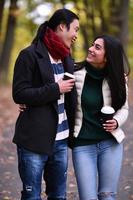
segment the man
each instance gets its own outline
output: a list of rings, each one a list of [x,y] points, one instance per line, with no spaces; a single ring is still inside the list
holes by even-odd
[[[39,28],[36,36],[30,46],[20,52],[15,65],[13,83],[13,99],[18,104],[26,104],[26,109],[22,112],[20,114],[17,120],[13,142],[17,144],[18,160],[18,164],[19,172],[23,185],[21,200],[41,200],[41,183],[43,172],[46,185],[46,193],[49,200],[65,200],[66,198],[67,155],[67,140],[69,133],[73,128],[73,116],[76,102],[74,100],[75,96],[74,79],[67,80],[63,80],[64,72],[73,73],[74,65],[70,55],[70,48],[73,42],[77,39],[77,35],[79,28],[79,20],[78,16],[69,10],[65,9],[58,9],[53,15],[48,22],[43,23]],[[65,98],[68,99],[64,101]]]

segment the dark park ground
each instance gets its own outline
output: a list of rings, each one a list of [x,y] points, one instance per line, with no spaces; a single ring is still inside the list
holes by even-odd
[[[16,150],[15,146],[12,142],[12,138],[14,133],[14,127],[16,118],[18,114],[18,108],[13,102],[11,96],[11,86],[0,86],[0,200],[20,200],[21,183],[18,175],[17,166]],[[124,157],[121,176],[120,179],[120,183],[118,195],[118,200],[133,200],[133,143],[133,93],[133,84],[130,83],[129,92],[129,103],[130,101],[129,117],[125,125],[124,124],[124,129],[126,134],[126,138],[124,143]],[[68,183],[68,188],[67,192],[68,200],[79,200],[77,190],[71,159],[71,152],[69,152],[69,160]],[[42,194],[44,200],[46,199],[44,192]],[[43,192],[46,189],[43,183]],[[88,182],[89,185],[89,179]]]

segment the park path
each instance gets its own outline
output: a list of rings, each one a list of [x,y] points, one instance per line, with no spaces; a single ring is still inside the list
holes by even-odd
[[[11,90],[10,86],[6,86],[0,87],[1,94],[0,99],[0,200],[19,200],[20,196],[21,184],[18,176],[17,167],[16,149],[14,144],[11,141],[13,136],[14,130],[14,126],[16,118],[18,114],[18,108],[13,102],[11,98]],[[118,200],[133,200],[133,157],[132,159],[133,151],[133,101],[132,88],[130,85],[130,102],[129,117],[124,127],[127,136],[125,140],[124,151],[124,158],[121,176],[120,181],[120,187],[118,195]],[[69,151],[69,159],[68,182],[68,200],[79,200],[78,197],[76,185],[75,178],[72,165],[71,156],[71,151]],[[45,199],[45,195],[43,192],[43,200]],[[88,183],[89,185],[89,180]],[[44,188],[44,183],[43,186]]]

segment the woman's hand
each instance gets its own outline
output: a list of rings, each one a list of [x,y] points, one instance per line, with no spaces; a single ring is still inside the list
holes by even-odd
[[[26,110],[26,105],[24,104],[19,104],[19,112],[24,112],[25,108]]]
[[[107,120],[106,123],[103,124],[103,128],[108,132],[112,132],[113,131],[118,127],[118,123],[116,119],[111,119],[113,120]]]

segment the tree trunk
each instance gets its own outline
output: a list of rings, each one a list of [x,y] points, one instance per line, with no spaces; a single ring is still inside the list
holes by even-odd
[[[0,62],[0,79],[6,81],[7,81],[8,76],[9,60],[10,62],[11,51],[13,46],[14,40],[14,35],[16,24],[17,11],[18,9],[17,4],[17,0],[11,0],[9,11],[7,26],[5,37],[4,43],[1,55]]]
[[[4,8],[5,0],[0,0],[0,53],[1,51],[2,41],[1,37],[2,31],[1,32],[2,26],[3,14]]]
[[[107,26],[106,18],[104,14],[104,8],[103,4],[104,4],[103,0],[99,1],[100,0],[97,0],[96,3],[100,18],[101,22],[101,26],[100,29],[99,34],[103,34],[108,33],[108,24]]]
[[[89,39],[89,31],[90,29],[88,24],[89,20],[89,16],[88,5],[88,1],[84,0],[83,3],[84,7],[83,5],[83,8],[79,8],[81,7],[78,5],[78,0],[73,0],[73,1],[75,5],[75,7],[78,12],[78,13],[83,12],[83,10],[84,8],[84,12],[86,21],[84,23],[80,23],[80,27],[81,33],[83,36],[83,38],[84,44],[83,44],[85,52],[87,52],[89,45],[89,41],[88,43]]]
[[[66,0],[60,0],[60,1],[64,8],[66,2],[64,1]]]
[[[112,26],[116,27],[116,29],[114,30],[116,30],[115,34],[121,41],[124,47],[128,46],[127,45],[128,39],[128,14],[129,4],[129,0],[122,0],[116,1],[118,0],[113,0],[110,5],[111,7],[111,14],[112,18],[111,22]]]
[[[126,47],[128,42],[128,16],[129,4],[129,0],[121,0],[121,13],[120,11],[121,18],[120,16],[121,20],[121,25],[119,35],[120,40],[121,40],[124,47]]]
[[[94,13],[95,8],[94,1],[91,5],[87,5],[90,6],[91,10],[90,12],[90,16],[88,14],[88,21],[90,17],[91,23],[91,26],[90,26],[92,30],[92,35],[93,39],[94,39],[96,35],[96,31],[95,20],[95,14],[94,16],[95,11]]]
[[[1,28],[2,24],[3,14],[4,8],[5,0],[1,0],[0,3],[0,35],[1,33]]]

